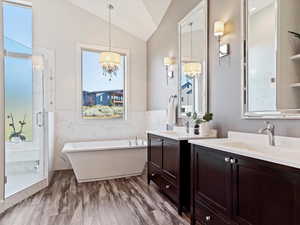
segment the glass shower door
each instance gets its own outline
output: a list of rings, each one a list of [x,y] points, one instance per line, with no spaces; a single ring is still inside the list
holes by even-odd
[[[44,140],[44,129],[43,90],[43,81],[41,73],[33,72],[31,58],[25,58],[21,59],[8,56],[5,57],[5,112],[6,116],[5,133],[5,173],[6,177],[5,192],[6,197],[10,196],[42,180],[44,176],[44,163],[43,158]]]

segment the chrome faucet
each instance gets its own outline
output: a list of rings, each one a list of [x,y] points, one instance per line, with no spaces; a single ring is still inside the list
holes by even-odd
[[[269,137],[269,143],[271,146],[275,146],[275,125],[270,123],[271,122],[267,121],[265,123],[266,127],[264,128],[259,129],[258,133],[259,132],[261,134],[265,132],[266,132],[266,133]]]

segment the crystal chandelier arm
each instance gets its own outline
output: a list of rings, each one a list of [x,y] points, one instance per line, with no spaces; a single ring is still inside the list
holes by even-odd
[[[111,5],[109,1],[108,3],[109,15],[109,33],[108,31],[109,35],[109,51],[111,51],[111,12],[114,8],[112,4]]]

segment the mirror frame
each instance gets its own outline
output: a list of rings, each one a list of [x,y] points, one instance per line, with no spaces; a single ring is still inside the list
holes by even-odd
[[[242,119],[263,119],[261,120],[270,119],[300,119],[300,110],[292,110],[298,113],[288,113],[289,110],[276,111],[270,112],[272,111],[265,112],[261,111],[253,112],[248,112],[248,12],[247,8],[249,0],[241,0],[242,4],[241,5],[241,26],[242,30],[241,47],[242,50],[241,55],[242,59],[241,60],[241,68],[242,72],[241,79],[241,93]],[[276,2],[276,54],[276,73],[278,73],[278,20],[280,16],[279,7],[279,0],[275,0]]]
[[[205,41],[205,49],[206,47],[205,55],[206,63],[202,65],[203,70],[205,74],[203,81],[204,83],[204,91],[203,89],[204,96],[202,96],[203,101],[202,106],[203,111],[199,116],[201,117],[205,115],[208,111],[208,104],[209,100],[208,95],[208,86],[209,68],[208,70],[209,60],[209,47],[208,42],[209,38],[208,25],[208,21],[209,17],[208,12],[208,0],[203,0],[195,7],[182,19],[178,22],[178,51],[179,55],[178,64],[178,118],[186,118],[186,116],[181,113],[181,83],[182,73],[181,75],[182,68],[181,45],[182,47],[181,40],[181,25],[192,15],[198,10],[203,7],[204,8],[205,16],[205,34],[206,32],[204,43]]]

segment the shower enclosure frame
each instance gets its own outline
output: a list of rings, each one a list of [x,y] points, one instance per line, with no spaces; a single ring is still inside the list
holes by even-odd
[[[40,151],[41,156],[40,160],[43,160],[42,166],[42,175],[41,179],[37,182],[29,186],[6,198],[5,195],[5,185],[6,181],[5,164],[5,112],[5,107],[0,107],[0,213],[11,207],[21,201],[48,186],[49,182],[49,166],[48,159],[49,145],[48,140],[49,132],[48,127],[49,119],[49,113],[46,113],[44,102],[43,105],[43,109],[42,114],[44,123],[42,128],[43,130],[42,145]],[[0,106],[5,106],[5,84],[4,75],[5,77],[4,64],[5,57],[4,50],[4,38],[1,34],[0,41]],[[18,0],[0,0],[0,32],[4,33],[3,32],[3,3],[11,3],[17,5],[28,7],[32,7],[31,2],[24,1]],[[45,96],[45,75],[43,71],[43,79],[42,84],[43,100],[45,99],[44,94]],[[34,21],[32,21],[33,27],[34,30]]]

